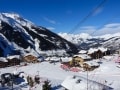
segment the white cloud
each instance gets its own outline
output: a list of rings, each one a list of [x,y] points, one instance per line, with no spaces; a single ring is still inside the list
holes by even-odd
[[[73,33],[86,33],[90,34],[96,30],[96,27],[92,26],[86,26],[82,27],[78,30]]]
[[[94,26],[85,26],[80,28],[79,30],[75,31],[75,33],[87,33],[91,35],[97,36],[101,35],[110,34],[120,33],[120,23],[109,23],[111,24],[107,24],[102,27],[103,28],[98,29]]]
[[[85,27],[81,27],[81,29],[95,29],[97,27],[91,26],[83,26]]]
[[[120,26],[120,23],[113,23],[105,25],[105,27],[112,28],[112,27],[116,27]]]
[[[47,29],[51,30],[55,30],[55,28],[53,27],[47,27]]]
[[[97,30],[94,29],[89,29],[85,30],[79,31],[79,33],[86,33],[91,34]]]
[[[54,20],[50,19],[46,17],[44,17],[44,20],[52,24],[56,24],[58,23]]]
[[[113,24],[108,24],[106,25],[102,28],[96,31],[95,35],[99,35],[110,34],[114,34],[120,32],[120,23],[111,23]]]

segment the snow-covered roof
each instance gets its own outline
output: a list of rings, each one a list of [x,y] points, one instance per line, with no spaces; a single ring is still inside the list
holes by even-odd
[[[49,57],[44,60],[46,60],[57,61],[61,60],[60,59],[59,57]]]
[[[5,59],[7,58],[1,57],[0,56],[0,61],[3,62],[9,62]]]
[[[20,55],[13,55],[11,56],[7,56],[7,59],[11,59],[15,58],[20,59]]]
[[[79,55],[74,55],[75,58],[77,56],[82,58],[83,59],[91,59],[91,57],[86,54],[77,54]]]
[[[88,54],[91,54],[97,51],[98,51],[98,49],[92,48],[91,47],[88,51]]]
[[[77,53],[84,54],[88,52],[85,50],[81,50]]]
[[[103,52],[107,51],[108,49],[103,47],[100,47],[96,48],[91,48],[88,50],[88,54],[91,54],[99,50]]]
[[[83,62],[89,65],[90,66],[99,66],[99,64],[97,62],[93,61],[85,61],[87,62]]]
[[[88,88],[89,90],[103,90],[103,87],[105,90],[111,90],[109,89],[110,87],[107,86],[102,84],[94,81],[96,81],[88,80],[88,79],[79,76],[69,76],[62,82],[62,84],[61,84],[63,87],[65,87],[66,89],[68,89],[68,90],[87,90],[87,88]],[[88,82],[88,85],[87,85],[87,82]],[[87,87],[88,86],[88,87]]]
[[[39,56],[33,53],[26,53],[21,56],[25,57],[30,55],[35,57],[39,57]]]
[[[108,49],[103,47],[99,47],[98,50],[101,50],[103,52],[107,51]]]

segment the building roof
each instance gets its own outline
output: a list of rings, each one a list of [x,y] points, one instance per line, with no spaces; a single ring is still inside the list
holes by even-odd
[[[91,54],[97,51],[98,51],[98,49],[92,48],[91,47],[88,51],[88,54]]]
[[[3,62],[8,62],[6,58],[2,57],[0,57],[0,61]]]
[[[85,61],[87,62],[83,62],[89,65],[90,66],[99,66],[99,64],[97,62],[93,61]]]
[[[49,57],[47,58],[46,59],[46,60],[55,61],[60,61],[60,58],[58,57]]]
[[[105,52],[109,49],[103,47],[100,47],[97,49],[103,52]]]
[[[86,59],[87,60],[92,58],[86,54],[77,54],[79,55],[74,55],[75,58],[76,56],[80,57],[85,60]]]
[[[84,54],[88,52],[85,50],[81,50],[77,53]]]
[[[26,53],[21,55],[24,57],[29,56],[29,55],[34,56],[32,53]]]
[[[104,52],[108,50],[108,49],[103,47],[99,47],[97,48],[91,48],[88,50],[88,54],[91,54],[99,50],[102,52]]]
[[[7,56],[7,59],[11,59],[15,58],[20,59],[20,55],[13,55],[11,56]]]
[[[103,88],[106,90],[111,90],[113,89],[109,89],[111,88],[107,86],[102,84],[95,81],[90,80],[80,76],[68,76],[62,83],[61,85],[65,88],[69,90],[87,90],[87,88],[90,90],[103,90]],[[88,82],[88,86],[87,84]]]

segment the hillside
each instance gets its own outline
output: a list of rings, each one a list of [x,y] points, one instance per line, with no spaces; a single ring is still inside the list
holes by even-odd
[[[44,27],[38,26],[27,20],[23,18],[17,14],[13,13],[0,13],[0,56],[7,56],[9,54],[19,54],[28,52],[32,52],[31,51],[35,53],[40,54],[39,52],[41,51],[52,50],[59,50],[63,49],[64,50],[68,53],[73,53],[77,52],[77,49],[75,45],[64,39],[55,33],[49,30]]]

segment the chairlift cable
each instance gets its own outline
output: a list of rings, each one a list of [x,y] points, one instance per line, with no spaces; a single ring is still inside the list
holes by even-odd
[[[67,33],[69,33],[73,32],[79,28],[82,23],[83,23],[96,12],[96,9],[97,11],[100,7],[104,7],[103,6],[107,0],[103,0],[98,6],[88,13],[88,15],[87,15],[75,26],[72,30]]]
[[[120,16],[119,14],[116,14],[111,17],[113,18],[109,18],[111,19],[107,21],[102,25],[97,28],[98,29],[94,31],[89,35],[92,35],[98,31],[105,25],[110,24],[108,23],[112,22],[112,20],[119,16]]]

